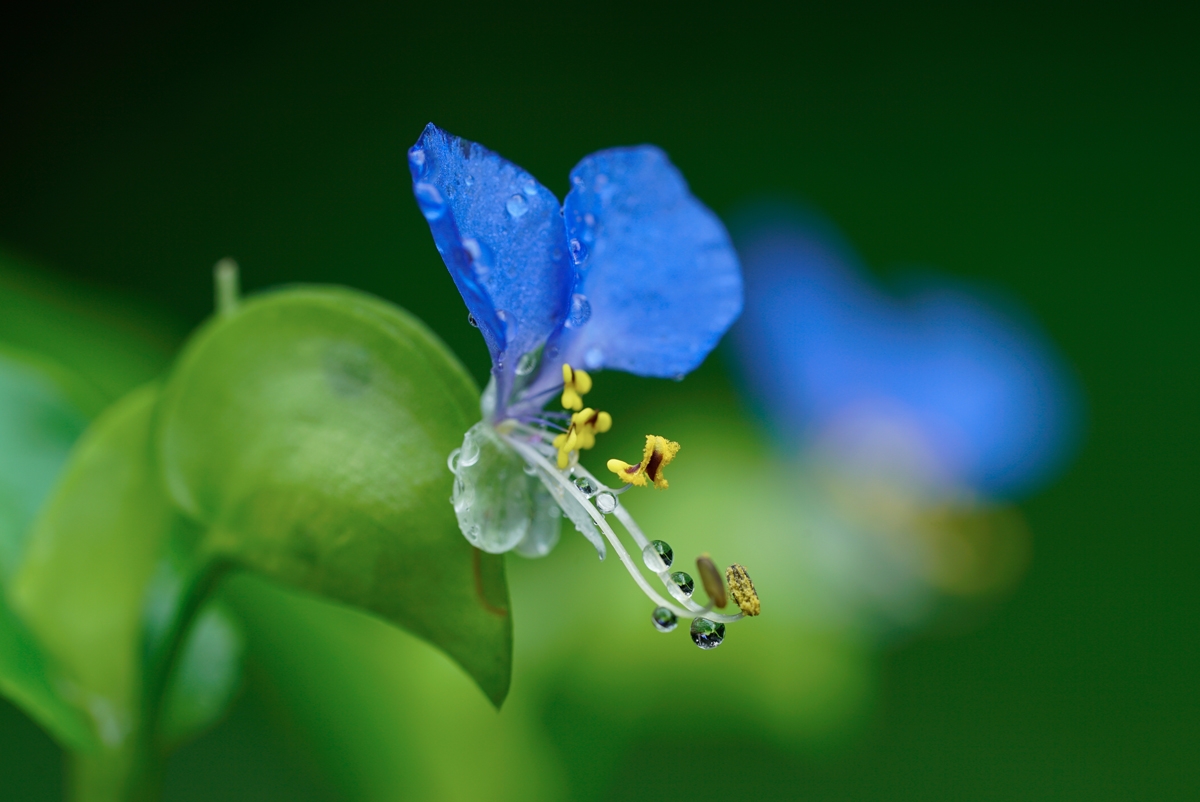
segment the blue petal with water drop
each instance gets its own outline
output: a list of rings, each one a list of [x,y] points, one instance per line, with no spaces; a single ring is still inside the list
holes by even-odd
[[[503,397],[521,355],[539,348],[567,315],[571,300],[572,274],[558,199],[526,171],[480,145],[449,134],[430,123],[408,154],[417,204],[429,223],[437,248],[489,348]]]
[[[935,480],[1000,497],[1019,495],[1043,483],[1061,468],[1077,441],[1079,414],[1078,390],[1056,349],[1019,308],[982,289],[928,274],[911,280],[900,298],[882,292],[870,282],[852,250],[828,223],[814,216],[794,216],[760,224],[738,238],[746,274],[746,314],[733,335],[752,391],[793,448],[819,443],[826,452],[859,462],[896,461],[898,449],[919,450],[923,466],[932,465]]]
[[[571,173],[572,188],[564,204],[568,249],[575,275],[570,316],[551,344],[558,349],[557,361],[593,369],[612,368],[646,376],[679,377],[698,366],[742,310],[742,285],[738,260],[725,228],[714,214],[691,194],[683,178],[661,150],[650,145],[601,151],[584,158]]]

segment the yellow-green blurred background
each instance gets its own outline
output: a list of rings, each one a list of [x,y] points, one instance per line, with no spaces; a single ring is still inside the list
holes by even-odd
[[[517,645],[513,691],[499,715],[464,674],[433,648],[367,617],[238,577],[223,589],[243,618],[250,643],[246,682],[227,720],[173,757],[166,786],[168,800],[615,799],[1186,799],[1200,783],[1195,504],[1197,401],[1193,274],[1200,258],[1200,87],[1193,21],[1169,9],[1023,6],[917,8],[840,4],[720,7],[581,5],[263,5],[187,3],[26,7],[0,27],[0,243],[47,292],[133,304],[166,354],[212,309],[211,264],[235,256],[247,290],[296,281],[339,282],[376,293],[421,316],[483,381],[488,359],[411,197],[405,152],[428,120],[517,161],[561,196],[575,161],[598,148],[649,141],[665,148],[699,197],[723,216],[762,196],[806,200],[834,220],[883,277],[895,264],[918,263],[1001,286],[1028,306],[1077,371],[1088,408],[1082,449],[1063,477],[1020,505],[1033,542],[1027,572],[1004,596],[891,638],[831,627],[807,613],[806,568],[787,539],[799,513],[787,504],[789,473],[738,393],[726,348],[683,384],[604,375],[595,390],[620,423],[613,449],[635,450],[643,422],[670,420],[686,450],[672,473],[672,493],[630,501],[646,527],[685,557],[705,549],[752,567],[766,608],[762,620],[732,626],[725,646],[710,654],[650,629],[647,604],[620,570],[571,533],[546,560],[508,560]],[[0,702],[0,797],[23,800],[62,799],[61,753],[29,719]]]

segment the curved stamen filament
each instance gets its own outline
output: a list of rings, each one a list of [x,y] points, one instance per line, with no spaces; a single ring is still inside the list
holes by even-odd
[[[644,553],[650,542],[626,508],[622,505],[617,505],[614,513]],[[741,619],[743,614],[729,615],[711,613],[712,605],[702,606],[690,598],[682,603],[690,609],[694,615],[699,613],[712,620],[727,623]],[[615,492],[608,489],[601,483],[585,468],[579,465],[575,469],[601,488],[601,492]],[[669,568],[665,566],[662,571],[656,573],[666,587],[670,587]],[[626,485],[621,491],[628,489],[631,485]]]
[[[727,623],[741,619],[743,615],[726,615],[710,613],[711,607],[703,607],[689,599],[681,607],[667,600],[652,587],[638,568],[607,520],[569,478],[565,473],[557,469],[538,448],[529,442],[511,436],[505,438],[525,459],[539,468],[543,474],[553,477],[575,501],[583,507],[611,545],[623,565],[648,598],[682,618],[692,618],[702,615],[712,620]],[[643,551],[649,542],[628,513],[618,504],[617,511],[618,518]],[[512,432],[530,436],[544,447],[551,448],[547,434],[528,426],[517,424],[512,428]],[[613,492],[580,465],[575,470],[587,478],[603,492]],[[664,570],[658,574],[665,586],[669,581],[668,572]]]

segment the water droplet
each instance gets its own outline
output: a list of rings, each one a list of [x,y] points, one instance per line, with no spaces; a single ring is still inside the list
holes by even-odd
[[[578,293],[574,293],[571,299],[571,303],[567,321],[567,325],[571,328],[578,328],[585,324],[590,317],[591,313],[591,306],[589,301],[585,295]]]
[[[588,212],[583,219],[586,225],[590,227],[595,225],[596,220],[594,215]]]
[[[449,455],[447,461],[448,468],[452,473],[457,474],[459,467],[459,459],[461,452],[461,448],[455,448]]]
[[[688,574],[684,572],[672,572],[669,578],[668,589],[672,596],[682,602],[690,598],[694,589],[694,582],[692,577]]]
[[[516,374],[519,376],[526,376],[533,372],[538,363],[538,356],[536,352],[528,352],[519,359],[516,368]]]
[[[607,515],[615,511],[617,504],[617,499],[612,493],[603,492],[596,496],[595,501],[597,509],[602,513]]]
[[[722,643],[725,635],[725,625],[705,618],[694,618],[691,624],[690,632],[693,642],[700,648],[704,650],[714,649]]]
[[[478,328],[479,324],[473,315],[474,314],[468,313],[468,323],[473,327]]]
[[[673,551],[670,545],[660,540],[653,540],[643,550],[643,560],[649,570],[658,573],[670,567],[673,562]]]
[[[482,250],[478,240],[471,238],[467,238],[462,241],[462,246],[464,250],[473,261],[478,261],[482,254]]]
[[[525,214],[528,210],[528,202],[525,196],[520,194],[513,194],[506,202],[506,208],[509,214],[514,218],[519,218]]]
[[[419,206],[426,219],[432,221],[441,218],[446,210],[446,204],[439,190],[430,183],[420,182],[415,185],[414,193]]]
[[[412,172],[419,178],[425,177],[427,171],[426,155],[424,149],[418,146],[414,146],[408,150],[408,159]]]
[[[682,382],[685,377],[685,373],[677,373],[672,377],[674,381],[678,382]]]
[[[475,180],[473,175],[467,174],[465,177],[465,183],[467,187],[473,186]]]
[[[527,463],[523,469],[525,474],[531,476],[537,476],[537,468],[532,465]]]
[[[585,497],[589,498],[595,494],[598,489],[595,483],[585,476],[575,478],[575,485]]]
[[[536,182],[531,179],[524,185],[522,190],[526,196],[532,197],[536,195],[538,190]]]
[[[460,453],[458,463],[459,467],[469,467],[475,464],[480,459],[480,447],[477,441],[473,438],[468,436],[464,440]]]
[[[456,512],[463,513],[469,512],[475,499],[475,494],[474,485],[465,483],[461,477],[456,477],[454,492],[452,499],[453,506]]]
[[[588,349],[584,356],[585,367],[590,370],[599,370],[603,365],[604,358],[602,349],[595,347]]]
[[[580,240],[576,238],[572,238],[569,242],[569,250],[573,263],[577,266],[582,265],[586,260],[588,256],[588,251],[586,245]]]
[[[660,606],[654,609],[652,613],[652,621],[656,629],[661,632],[670,632],[676,628],[678,621],[675,613],[668,609]]]

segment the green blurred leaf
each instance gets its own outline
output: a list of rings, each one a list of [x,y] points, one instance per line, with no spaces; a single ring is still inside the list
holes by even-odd
[[[225,606],[218,603],[210,603],[200,613],[190,628],[166,692],[162,716],[159,723],[161,737],[166,745],[174,747],[189,739],[210,725],[224,713],[240,683],[244,641],[239,624]]]
[[[0,342],[44,357],[70,370],[108,401],[114,401],[133,388],[155,378],[164,369],[179,338],[178,328],[160,313],[128,298],[52,275],[0,250]]]
[[[502,559],[473,550],[460,534],[450,505],[451,477],[444,460],[479,416],[477,390],[453,355],[418,321],[400,309],[360,293],[334,288],[298,288],[249,300],[235,313],[215,320],[189,343],[165,387],[159,417],[159,449],[171,497],[209,529],[204,548],[217,559],[229,559],[282,582],[373,611],[443,649],[463,667],[498,706],[507,694],[511,670],[511,627]]]
[[[20,560],[27,530],[49,492],[73,445],[103,402],[97,393],[70,371],[39,356],[0,344],[0,577],[9,578]]]
[[[10,347],[0,346],[0,591],[5,589],[23,554],[27,532],[40,505],[49,492],[71,448],[100,402],[95,392],[70,371],[43,358]],[[0,593],[0,692],[13,700],[67,747],[84,748],[93,740],[85,718],[59,695],[49,676],[46,656],[26,626],[8,606],[7,593]]]
[[[158,390],[149,385],[134,392],[103,414],[82,438],[49,502],[32,530],[25,559],[12,584],[11,595],[16,609],[60,667],[64,687],[76,705],[90,715],[95,731],[104,745],[115,749],[136,729],[140,712],[141,624],[146,588],[161,555],[166,534],[174,526],[183,525],[160,487],[152,462],[151,425]]]

